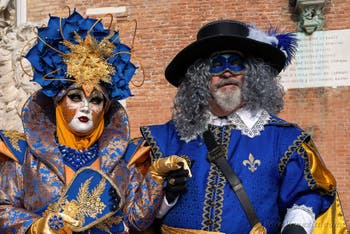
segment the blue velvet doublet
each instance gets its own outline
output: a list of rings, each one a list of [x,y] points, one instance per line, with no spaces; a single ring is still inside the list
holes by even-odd
[[[278,233],[286,211],[295,204],[302,206],[312,207],[313,212],[317,215],[329,207],[333,199],[332,194],[319,193],[317,184],[310,171],[308,155],[302,146],[303,142],[310,140],[310,136],[296,126],[288,123],[276,117],[271,117],[268,123],[264,125],[259,134],[253,137],[243,134],[235,125],[219,126],[209,126],[217,142],[225,147],[227,154],[228,162],[241,180],[260,220],[270,233]],[[177,203],[167,214],[164,218],[163,224],[172,227],[228,233],[249,233],[250,227],[246,216],[239,201],[223,175],[218,168],[207,160],[207,148],[201,136],[186,143],[180,139],[174,125],[171,121],[166,124],[141,128],[142,134],[152,148],[154,158],[158,158],[173,155],[177,155],[190,158],[193,162],[191,170],[193,177],[187,180],[187,192],[181,195]]]

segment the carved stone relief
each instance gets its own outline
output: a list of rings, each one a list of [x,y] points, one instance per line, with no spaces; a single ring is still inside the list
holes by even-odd
[[[27,42],[34,37],[33,28],[35,24],[27,23],[16,26],[15,22],[16,14],[14,5],[15,0],[0,0],[0,129],[13,129],[23,131],[23,129],[20,116],[22,107],[29,96],[39,88],[39,86],[29,80],[32,78],[28,75],[31,73],[31,68],[29,64],[26,60],[21,58],[25,51]]]

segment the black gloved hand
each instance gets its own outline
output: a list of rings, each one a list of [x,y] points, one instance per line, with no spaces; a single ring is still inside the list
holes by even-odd
[[[189,172],[188,170],[183,169],[183,165],[180,169],[171,171],[167,174],[166,179],[167,184],[165,188],[165,195],[168,202],[171,203],[175,200],[178,195],[186,191],[186,183]],[[178,164],[182,164],[181,162]]]
[[[282,232],[282,234],[307,234],[307,233],[303,227],[295,224],[290,224],[286,225]]]

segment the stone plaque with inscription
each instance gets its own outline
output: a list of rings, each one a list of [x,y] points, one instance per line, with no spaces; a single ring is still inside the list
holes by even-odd
[[[285,89],[298,88],[325,87],[350,86],[350,29],[344,30],[320,31],[315,32],[311,35],[306,35],[302,33],[297,33],[299,44],[297,53],[293,62],[285,71],[281,72],[282,82]]]

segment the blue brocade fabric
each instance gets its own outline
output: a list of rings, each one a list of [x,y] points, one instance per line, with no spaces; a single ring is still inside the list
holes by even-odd
[[[89,149],[85,150],[79,150],[73,149],[64,145],[58,145],[58,147],[63,157],[63,159],[64,163],[75,171],[79,170],[81,168],[86,166],[90,166],[98,157],[98,144],[96,141]]]

